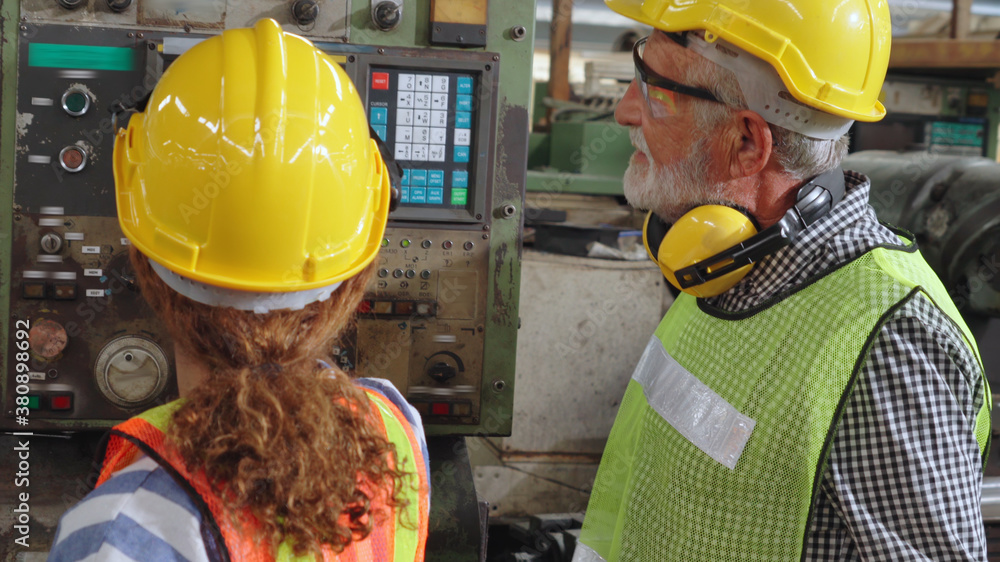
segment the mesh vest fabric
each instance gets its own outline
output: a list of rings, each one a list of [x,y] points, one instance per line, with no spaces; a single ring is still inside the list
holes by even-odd
[[[201,515],[209,520],[202,523],[218,529],[230,560],[256,562],[298,562],[313,561],[312,557],[295,557],[291,546],[287,541],[279,546],[276,557],[268,548],[262,548],[252,539],[260,525],[249,513],[239,514],[240,529],[236,528],[230,513],[226,511],[203,473],[191,474],[174,450],[165,444],[165,432],[173,413],[182,404],[177,401],[150,410],[115,427],[109,440],[97,486],[101,485],[116,472],[128,466],[144,452],[174,475],[182,479],[188,492],[197,494],[196,503],[208,509]],[[399,467],[410,476],[402,483],[402,498],[409,503],[401,512],[387,510],[386,505],[387,491],[371,492],[373,513],[384,508],[394,517],[394,524],[374,524],[370,535],[361,541],[354,541],[338,555],[328,547],[323,548],[323,561],[355,562],[405,560],[423,561],[428,526],[429,494],[425,463],[418,440],[404,416],[392,402],[371,389],[366,389],[373,408],[372,422],[396,448]]]
[[[930,298],[960,327],[972,352],[979,357],[974,340],[940,282],[913,246],[905,249],[878,248],[771,304],[746,314],[727,316],[720,311],[704,312],[694,298],[683,294],[671,307],[655,333],[668,355],[739,411],[756,421],[756,426],[734,470],[725,467],[689,442],[648,404],[642,387],[635,379],[629,382],[594,484],[580,541],[587,546],[575,560],[798,561],[815,493],[842,408],[878,330],[893,311],[912,298]],[[976,421],[976,439],[985,455],[989,430],[990,393],[986,387],[984,405]]]

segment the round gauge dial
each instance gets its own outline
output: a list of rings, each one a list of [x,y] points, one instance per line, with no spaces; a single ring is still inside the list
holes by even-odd
[[[100,351],[95,367],[95,374],[98,386],[106,398],[113,403],[124,408],[132,408],[146,404],[162,393],[167,384],[169,365],[165,354],[157,344],[146,338],[135,336],[124,336],[111,341]]]

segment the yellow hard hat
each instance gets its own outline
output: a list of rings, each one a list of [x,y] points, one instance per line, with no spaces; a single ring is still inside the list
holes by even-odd
[[[828,113],[861,121],[876,121],[885,116],[885,109],[878,100],[888,65],[891,37],[891,25],[887,0],[712,0],[604,0],[610,8],[627,17],[667,32],[705,30],[708,42],[720,38],[762,59],[774,67],[792,96],[802,103]]]
[[[386,224],[391,192],[390,175],[370,132],[360,95],[343,69],[306,39],[283,31],[277,22],[266,18],[251,28],[229,30],[196,45],[173,62],[154,89],[144,112],[133,115],[126,130],[119,131],[114,146],[114,170],[119,220],[126,237],[150,259],[182,277],[213,287],[263,293],[299,292],[331,286],[358,273],[376,257]]]

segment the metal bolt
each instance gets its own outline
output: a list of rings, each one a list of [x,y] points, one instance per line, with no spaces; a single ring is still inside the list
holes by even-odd
[[[526,28],[520,25],[516,25],[511,28],[511,36],[514,41],[522,41],[526,36]]]
[[[499,61],[500,59],[499,55],[494,55],[492,58],[493,61]]]
[[[385,52],[384,48],[378,48],[378,51],[376,51],[380,54],[384,54]]]
[[[477,219],[475,220],[480,220],[482,219],[482,215],[481,214],[477,214],[475,218]]]
[[[133,32],[129,32],[128,34],[127,32],[127,37],[132,38],[133,38],[135,34]]]
[[[21,215],[17,214],[14,216],[14,220],[16,221],[20,221],[21,219]]]
[[[156,49],[156,44],[153,42],[148,42],[147,45],[147,49],[152,51]]]
[[[348,61],[352,63],[356,61],[356,57],[354,55],[350,55],[348,58]]]
[[[25,31],[27,30],[27,26],[21,25],[20,28],[20,30]]]
[[[484,225],[483,228],[484,231],[490,231],[491,228],[490,225],[486,224],[488,225]]]
[[[487,232],[487,234],[483,234],[482,237],[485,240],[489,239],[489,235],[490,236]]]
[[[516,213],[516,207],[511,204],[506,204],[502,209],[502,214],[504,218],[509,218],[513,217]]]
[[[492,65],[488,64],[486,65],[485,66],[485,70],[489,71],[492,70]]]
[[[144,34],[140,32],[136,34],[136,37],[141,39],[142,38],[144,37]]]
[[[506,385],[505,381],[501,380],[497,380],[493,382],[493,389],[497,392],[501,392],[505,389]]]

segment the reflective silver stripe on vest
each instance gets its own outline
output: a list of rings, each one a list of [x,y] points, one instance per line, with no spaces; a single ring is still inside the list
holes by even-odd
[[[654,335],[647,346],[636,368],[632,378],[642,386],[648,404],[666,421],[693,444],[712,458],[730,469],[734,469],[753,431],[755,421],[740,412],[684,368],[666,352],[661,341]]]
[[[577,542],[573,557],[572,562],[606,562],[604,558],[600,556],[597,552],[581,542]]]

